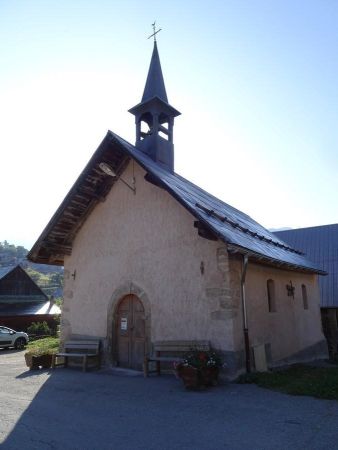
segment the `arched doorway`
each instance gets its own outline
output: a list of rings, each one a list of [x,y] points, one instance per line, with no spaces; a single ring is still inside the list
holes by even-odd
[[[144,307],[140,299],[135,294],[130,294],[123,297],[118,304],[116,310],[115,330],[116,356],[117,364],[121,367],[129,368],[138,370],[142,369],[146,348],[146,338],[145,315]]]

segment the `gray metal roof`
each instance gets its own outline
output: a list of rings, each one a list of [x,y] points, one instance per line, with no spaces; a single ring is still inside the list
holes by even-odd
[[[276,266],[285,267],[291,270],[305,271],[315,273],[325,273],[314,263],[308,260],[303,254],[284,242],[244,213],[218,199],[179,175],[166,170],[134,146],[109,130],[102,142],[45,228],[27,256],[30,261],[48,264],[63,264],[64,256],[71,253],[73,240],[81,225],[86,219],[100,199],[105,197],[118,179],[107,176],[100,168],[100,163],[104,162],[110,165],[119,177],[127,165],[130,158],[135,160],[147,173],[147,180],[163,188],[193,215],[196,219],[199,234],[206,232],[213,237],[227,243],[229,251],[248,254],[251,259]]]
[[[305,252],[308,257],[329,274],[325,277],[319,277],[321,300],[321,307],[333,307],[338,308],[338,224],[328,225],[306,228],[288,230],[275,232],[274,234],[289,244],[298,248]]]
[[[150,174],[172,195],[219,238],[232,245],[236,249],[249,252],[254,256],[263,258],[271,262],[289,265],[295,268],[307,270],[320,273],[324,272],[314,263],[305,258],[303,254],[281,240],[274,234],[263,227],[246,214],[223,202],[177,174],[168,172],[134,146],[112,132],[107,133],[113,142],[118,144],[128,155],[134,159]]]
[[[26,304],[22,303],[15,303],[9,304],[0,302],[0,317],[18,316],[35,315],[58,315],[62,313],[59,307],[50,301],[46,301],[42,303],[30,303]]]
[[[8,267],[0,267],[0,281],[3,278],[15,268],[17,266],[12,266]]]

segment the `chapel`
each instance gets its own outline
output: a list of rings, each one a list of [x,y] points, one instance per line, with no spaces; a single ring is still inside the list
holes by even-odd
[[[70,338],[100,339],[105,364],[139,370],[156,341],[207,340],[213,348],[222,354],[227,366],[227,376],[232,377],[244,370],[258,370],[290,362],[310,360],[324,355],[326,350],[320,321],[318,275],[325,273],[296,249],[287,244],[247,215],[208,193],[175,172],[174,137],[174,121],[181,113],[169,103],[161,67],[156,39],[141,101],[128,111],[135,116],[136,138],[135,146],[113,132],[108,132],[30,251],[28,257],[32,262],[64,266],[64,298],[61,323],[61,336],[63,341]]]

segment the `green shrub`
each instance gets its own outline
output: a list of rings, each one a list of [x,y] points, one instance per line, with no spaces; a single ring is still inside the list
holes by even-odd
[[[33,341],[28,343],[27,349],[27,353],[34,355],[48,354],[52,354],[57,352],[59,348],[60,342],[59,338],[52,337],[48,337],[39,340]]]
[[[28,334],[35,335],[50,335],[53,333],[52,332],[46,321],[42,321],[44,322],[34,322],[27,328]]]

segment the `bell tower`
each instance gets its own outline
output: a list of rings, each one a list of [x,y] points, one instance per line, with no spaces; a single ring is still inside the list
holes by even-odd
[[[173,172],[174,170],[174,153],[173,134],[174,118],[181,113],[171,106],[168,102],[160,61],[155,34],[154,36],[154,46],[146,83],[141,102],[128,111],[135,115],[136,133],[136,141],[135,146],[167,170]]]

